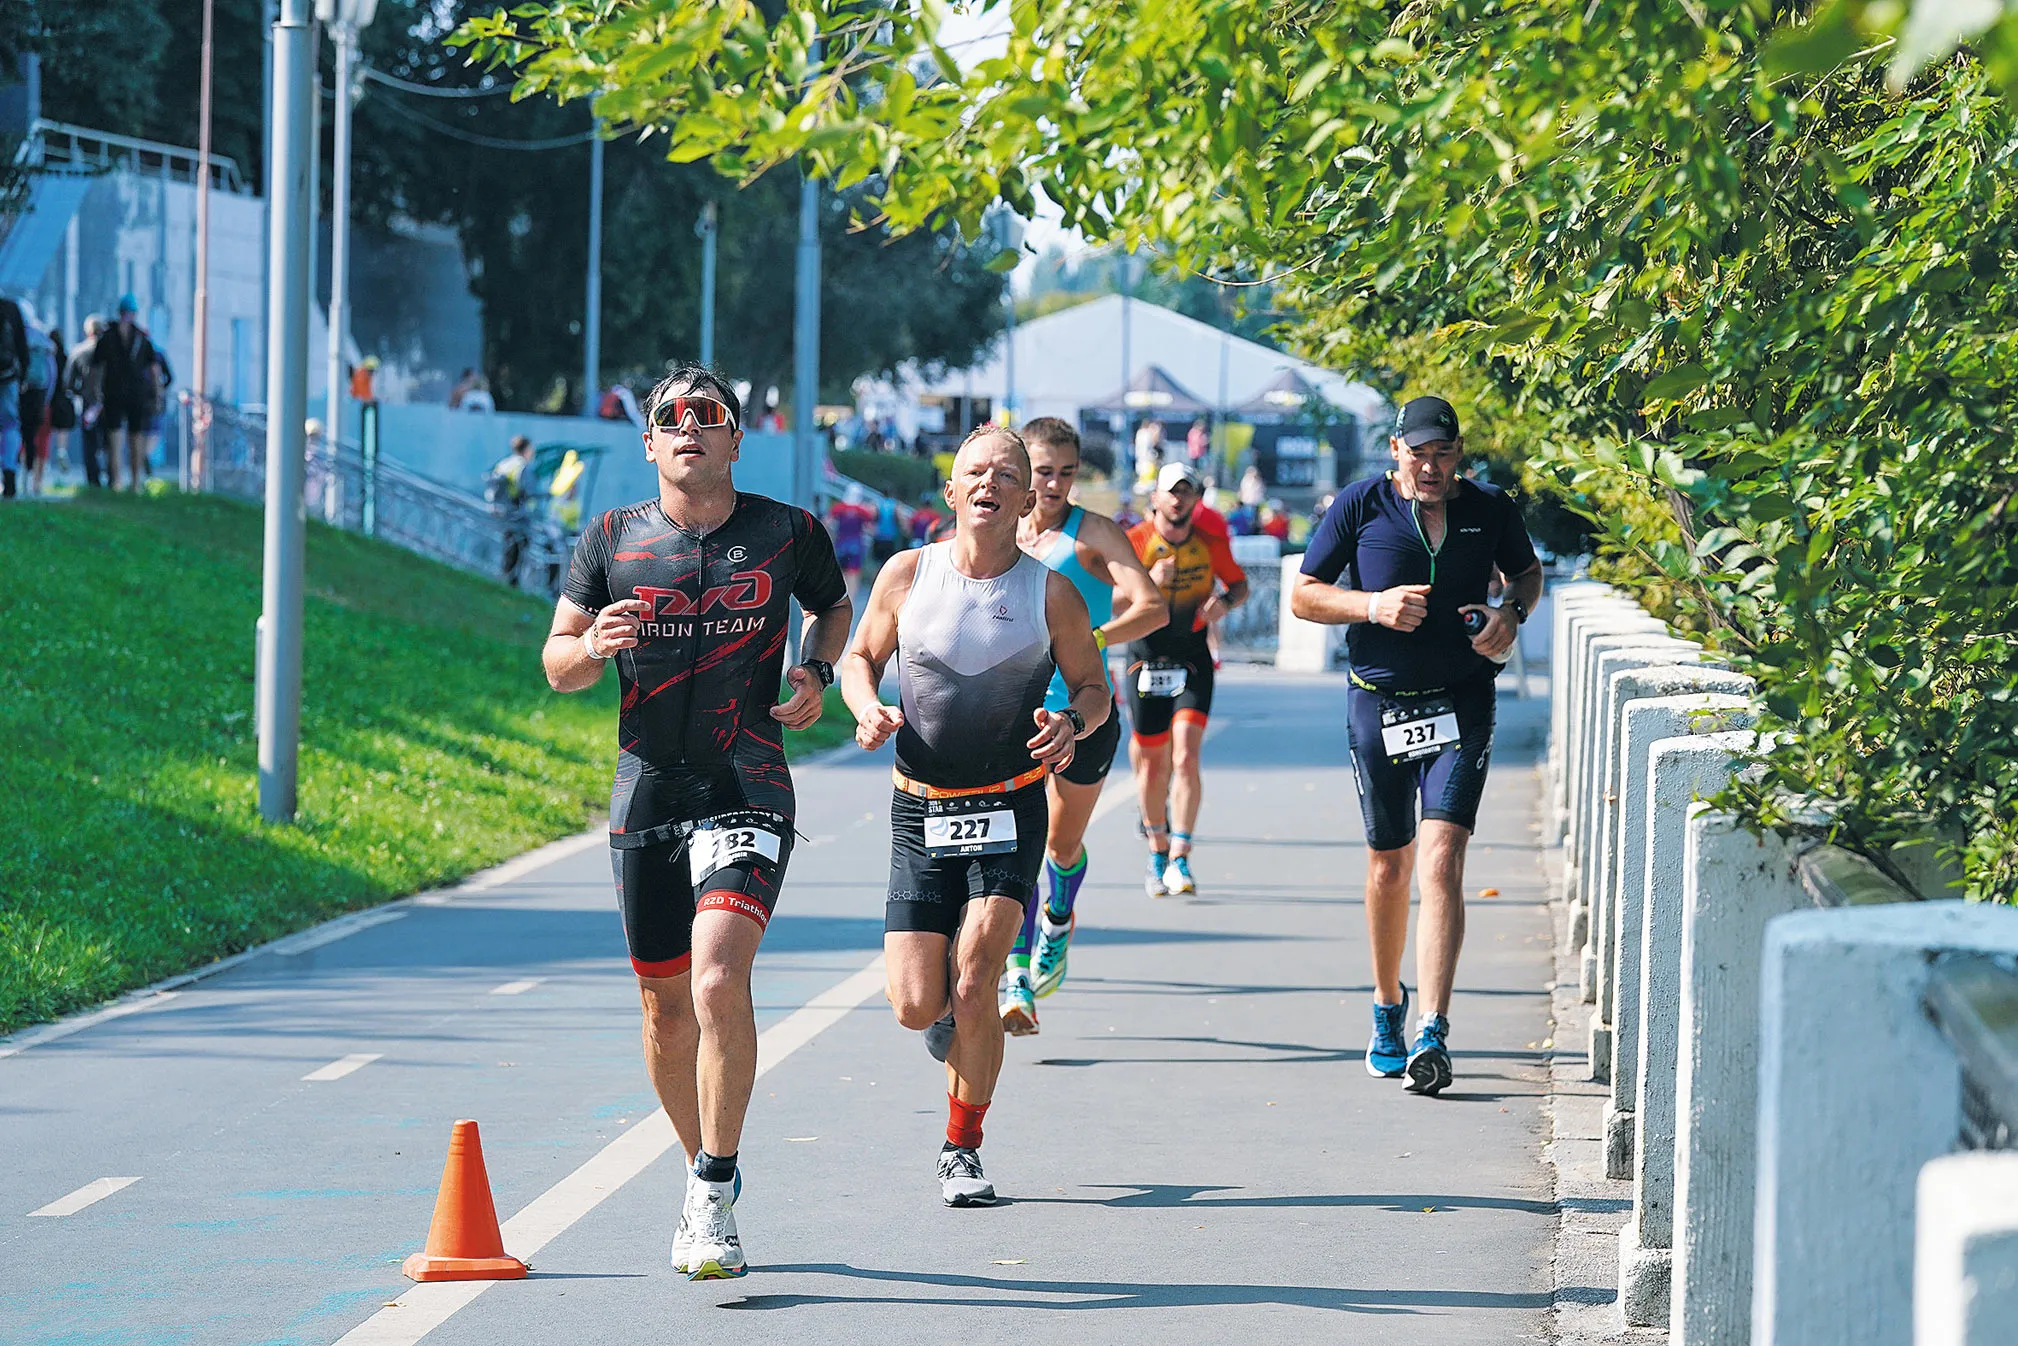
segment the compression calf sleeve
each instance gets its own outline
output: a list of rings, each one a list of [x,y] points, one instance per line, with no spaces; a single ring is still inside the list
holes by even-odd
[[[1087,872],[1088,854],[1082,845],[1078,860],[1069,868],[1061,868],[1047,860],[1046,867],[1050,889],[1043,915],[1048,925],[1062,925],[1070,919],[1074,909],[1078,892]]]

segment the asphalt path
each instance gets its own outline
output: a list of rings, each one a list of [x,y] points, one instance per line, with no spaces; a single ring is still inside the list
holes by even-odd
[[[753,1272],[742,1281],[689,1284],[665,1263],[683,1175],[640,1065],[636,1000],[601,845],[584,845],[501,884],[386,908],[322,941],[248,959],[140,1009],[0,1057],[0,1341],[47,1343],[713,1342],[1115,1341],[1171,1339],[1429,1343],[1543,1340],[1555,1211],[1540,1151],[1551,965],[1534,815],[1546,704],[1502,697],[1495,767],[1471,862],[1469,934],[1452,1015],[1456,1085],[1434,1101],[1363,1073],[1368,1011],[1361,827],[1344,750],[1343,680],[1228,668],[1219,681],[1191,899],[1148,899],[1122,762],[1089,835],[1092,859],[1067,986],[1040,1004],[1041,1035],[1011,1042],[983,1153],[1003,1205],[955,1212],[940,1205],[932,1170],[945,1122],[943,1074],[879,995],[888,766],[878,758],[831,759],[798,770],[802,841],[756,968],[763,1065],[742,1150],[745,1191],[736,1211]],[[508,1248],[533,1262],[529,1280],[467,1288],[410,1285],[398,1266],[425,1238],[452,1120],[476,1117]]]

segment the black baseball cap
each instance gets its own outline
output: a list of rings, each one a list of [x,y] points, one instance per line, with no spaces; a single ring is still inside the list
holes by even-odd
[[[1455,411],[1446,400],[1432,396],[1423,396],[1411,400],[1403,408],[1395,434],[1409,448],[1435,441],[1455,441],[1460,435],[1459,422]]]

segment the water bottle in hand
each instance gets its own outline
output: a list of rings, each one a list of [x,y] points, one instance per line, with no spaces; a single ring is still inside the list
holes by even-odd
[[[1461,614],[1464,627],[1468,636],[1475,637],[1485,630],[1487,623],[1487,617],[1483,611],[1471,610]],[[1510,643],[1506,650],[1495,656],[1491,656],[1497,664],[1504,665],[1510,659],[1513,647]]]

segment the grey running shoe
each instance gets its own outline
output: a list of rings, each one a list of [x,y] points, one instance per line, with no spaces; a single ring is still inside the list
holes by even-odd
[[[955,1207],[994,1205],[997,1199],[994,1187],[984,1176],[977,1149],[947,1145],[940,1152],[937,1167],[937,1174],[942,1186],[942,1197],[946,1206]]]

